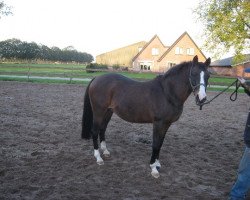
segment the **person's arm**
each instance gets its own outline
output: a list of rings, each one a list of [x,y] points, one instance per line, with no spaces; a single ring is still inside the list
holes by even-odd
[[[250,112],[249,112],[245,128],[244,135],[244,140],[247,147],[250,148]]]
[[[241,77],[238,78],[238,79],[242,87],[244,88],[246,94],[247,93],[250,97],[250,87],[249,83],[247,83],[245,79]]]

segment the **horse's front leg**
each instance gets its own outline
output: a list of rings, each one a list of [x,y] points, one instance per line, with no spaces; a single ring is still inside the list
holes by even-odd
[[[166,133],[171,124],[161,121],[157,121],[153,123],[153,137],[152,152],[151,161],[150,159],[151,174],[153,177],[158,178],[160,175],[158,170],[159,170],[161,166],[159,160],[159,156],[160,150],[164,140],[165,136]]]

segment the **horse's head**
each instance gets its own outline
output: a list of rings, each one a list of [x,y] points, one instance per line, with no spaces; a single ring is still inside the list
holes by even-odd
[[[189,76],[190,85],[191,85],[193,92],[196,98],[196,101],[197,105],[202,105],[206,100],[206,89],[208,84],[209,74],[208,67],[210,64],[211,63],[211,59],[209,57],[203,64],[202,62],[198,62],[198,56],[195,56],[193,59],[192,63],[191,61],[191,66]]]

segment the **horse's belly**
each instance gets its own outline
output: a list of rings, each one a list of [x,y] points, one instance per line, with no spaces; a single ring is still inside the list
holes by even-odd
[[[128,122],[135,123],[152,123],[154,122],[150,119],[142,118],[137,118],[139,117],[136,118],[134,117],[121,115],[117,114],[120,118]]]
[[[122,119],[129,122],[138,123],[151,123],[153,122],[153,118],[150,113],[149,111],[141,109],[135,108],[130,106],[128,107],[117,107],[113,108],[113,112],[119,116]]]

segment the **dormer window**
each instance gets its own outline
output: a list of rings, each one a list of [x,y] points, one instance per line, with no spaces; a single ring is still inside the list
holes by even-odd
[[[187,48],[187,55],[194,55],[194,48]]]
[[[159,55],[159,49],[157,48],[152,48],[152,55],[154,56]]]
[[[179,47],[176,47],[175,52],[176,55],[183,54],[183,48]]]

